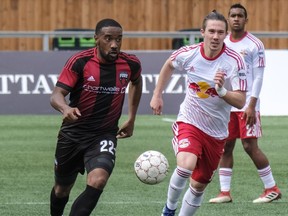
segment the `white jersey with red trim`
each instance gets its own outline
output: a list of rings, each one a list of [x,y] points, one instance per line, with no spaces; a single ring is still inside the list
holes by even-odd
[[[255,77],[256,76],[252,74],[256,71],[260,73],[263,73],[264,71],[265,66],[266,62],[265,55],[265,51],[263,43],[256,37],[247,31],[244,36],[240,39],[238,40],[234,40],[231,38],[231,34],[228,34],[225,40],[224,40],[226,45],[236,51],[242,55],[245,61],[247,68],[247,84],[248,84],[246,96],[246,103],[244,107],[240,110],[234,107],[233,106],[231,111],[244,111],[247,107],[249,103],[252,92],[252,87],[254,81]],[[258,98],[255,110],[258,111],[260,110],[260,99]],[[263,68],[263,70],[253,70],[256,68]],[[261,86],[257,86],[253,86],[255,88],[261,88]],[[259,75],[263,78],[263,74]]]
[[[181,104],[177,119],[177,120],[191,124],[195,126],[207,134],[217,139],[225,139],[228,135],[228,125],[231,107],[231,106],[219,97],[215,89],[214,77],[217,71],[221,71],[225,73],[225,82],[224,87],[228,90],[237,90],[246,91],[247,86],[246,81],[246,66],[244,60],[239,53],[238,53],[224,45],[222,51],[214,58],[209,58],[205,56],[202,43],[194,45],[186,46],[181,48],[173,52],[170,58],[175,69],[187,72],[187,85],[186,94],[184,100]]]

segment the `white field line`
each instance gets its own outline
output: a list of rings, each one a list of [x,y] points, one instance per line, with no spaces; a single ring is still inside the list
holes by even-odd
[[[167,118],[162,118],[163,121],[168,122],[175,122],[175,119]]]

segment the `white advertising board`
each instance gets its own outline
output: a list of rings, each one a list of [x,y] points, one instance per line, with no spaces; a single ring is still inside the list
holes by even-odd
[[[260,96],[261,104],[261,115],[271,115],[273,116],[288,115],[288,95],[285,94],[288,92],[288,86],[287,88],[288,82],[288,50],[266,50],[266,67],[264,76],[264,80]]]

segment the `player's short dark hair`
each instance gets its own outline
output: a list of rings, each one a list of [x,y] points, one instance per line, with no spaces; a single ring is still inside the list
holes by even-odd
[[[230,8],[228,13],[228,17],[229,17],[231,9],[239,8],[244,10],[244,15],[246,19],[248,16],[247,11],[245,7],[239,3],[235,3],[237,4],[233,4]]]
[[[104,19],[98,22],[95,29],[95,34],[99,34],[102,28],[105,27],[110,27],[108,26],[114,27],[118,27],[122,29],[122,27],[118,22],[113,19],[107,18],[108,19]]]
[[[225,28],[227,33],[228,29],[228,23],[226,18],[220,13],[215,10],[214,10],[208,14],[204,19],[202,25],[202,29],[205,30],[207,25],[207,21],[210,20],[216,20],[223,21],[225,24],[226,28]]]

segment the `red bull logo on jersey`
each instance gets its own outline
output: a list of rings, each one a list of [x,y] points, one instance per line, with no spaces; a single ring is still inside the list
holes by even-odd
[[[209,97],[209,96],[213,97],[218,96],[218,95],[214,87],[212,87],[206,82],[198,82],[196,83],[191,83],[189,84],[189,88],[193,90],[197,95],[199,98],[203,98],[204,99]]]

